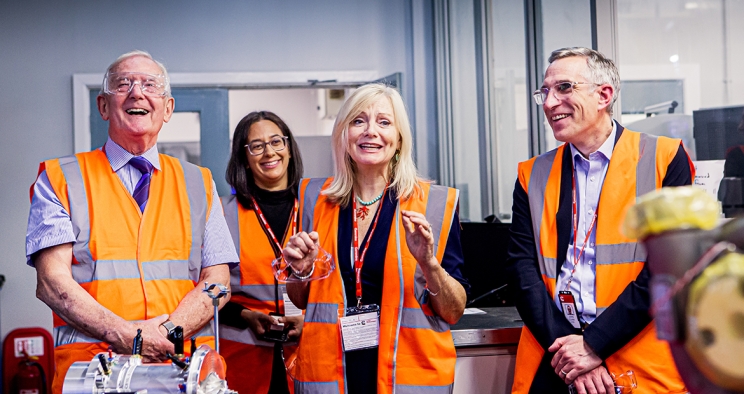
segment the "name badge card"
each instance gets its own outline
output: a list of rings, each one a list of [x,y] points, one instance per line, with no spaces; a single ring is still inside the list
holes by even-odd
[[[375,305],[364,305],[358,308],[357,307],[347,308],[347,316],[341,317],[340,322],[344,351],[350,351],[377,347],[379,344],[379,306]]]
[[[569,291],[559,291],[559,299],[564,315],[574,328],[580,328],[581,326],[578,317],[575,300],[573,294]]]
[[[287,293],[286,287],[282,287],[282,296],[284,303],[284,316],[293,316],[302,315],[302,310],[296,307],[291,301]]]

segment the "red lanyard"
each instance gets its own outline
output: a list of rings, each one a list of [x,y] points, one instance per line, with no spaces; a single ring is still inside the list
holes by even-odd
[[[575,170],[572,174],[572,211],[573,231],[574,235],[573,240],[573,247],[574,255],[573,268],[566,286],[566,291],[568,291],[580,259],[583,254],[584,250],[593,230],[597,217],[597,210],[595,210],[588,230],[582,246],[577,255],[577,243],[578,223],[577,200],[576,194],[577,194],[575,183]]]
[[[357,204],[356,197],[352,195],[353,205],[353,209],[352,213],[353,221],[354,271],[355,270],[356,287],[357,307],[361,306],[362,294],[362,288],[361,271],[368,247],[375,229],[380,215],[379,214],[380,209],[378,208],[373,224],[368,233],[367,239],[364,245],[364,249],[360,256],[359,250],[358,223],[356,214]],[[382,205],[385,194],[384,192],[379,204]]]
[[[254,197],[252,195],[251,197],[254,209],[259,219],[261,224],[271,237],[273,242],[276,247],[275,253],[282,250],[282,244],[280,243],[270,227]],[[298,212],[298,202],[295,198],[293,210],[291,216],[290,236],[293,235],[296,228]],[[285,236],[286,239],[286,233]]]

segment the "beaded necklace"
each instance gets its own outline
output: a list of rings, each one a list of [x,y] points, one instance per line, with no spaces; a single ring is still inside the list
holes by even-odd
[[[381,193],[373,199],[368,202],[363,201],[359,196],[355,195],[356,200],[361,206],[356,209],[356,217],[362,220],[364,220],[369,213],[369,206],[375,203],[381,199],[384,193],[385,188]]]

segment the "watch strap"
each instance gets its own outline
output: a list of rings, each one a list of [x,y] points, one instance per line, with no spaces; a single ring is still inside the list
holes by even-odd
[[[174,323],[169,320],[166,320],[165,322],[160,325],[166,328],[168,334],[170,334],[174,331],[176,327]]]

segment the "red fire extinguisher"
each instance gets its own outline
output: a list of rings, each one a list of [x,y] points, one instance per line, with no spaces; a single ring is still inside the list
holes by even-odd
[[[31,357],[24,353],[25,359],[18,363],[17,372],[14,377],[12,394],[46,394],[47,382],[43,367],[36,361],[36,357]]]
[[[7,394],[51,394],[51,382],[54,375],[54,349],[51,335],[48,330],[40,327],[30,327],[14,329],[3,338],[2,387],[1,392]]]

